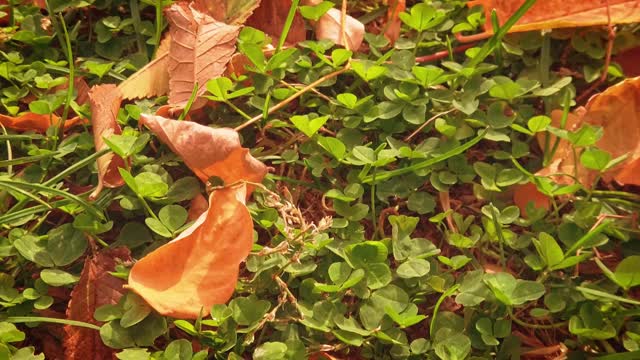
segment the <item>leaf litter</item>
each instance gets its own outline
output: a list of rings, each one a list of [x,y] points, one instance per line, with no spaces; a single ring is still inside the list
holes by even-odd
[[[242,147],[238,132],[228,128],[215,128],[188,121],[173,120],[163,116],[142,114],[138,125],[148,127],[204,183],[222,181],[223,186],[209,186],[208,199],[200,194],[190,199],[188,219],[194,222],[181,230],[178,236],[140,258],[131,269],[127,287],[139,295],[160,314],[176,318],[200,320],[219,305],[229,302],[236,288],[239,272],[254,245],[254,223],[246,201],[267,173],[266,165],[252,156],[249,149]],[[251,12],[256,18],[280,14],[261,29],[276,37],[288,2],[271,1],[223,2],[216,6],[206,1],[173,4],[166,9],[170,35],[165,37],[153,61],[119,85],[96,85],[88,92],[96,152],[108,148],[103,138],[122,133],[117,120],[122,99],[152,97],[168,94],[170,106],[184,108],[197,85],[196,96],[204,94],[206,82],[224,74],[235,52],[235,42],[242,23],[252,24]],[[575,133],[584,125],[602,126],[602,136],[594,145],[622,161],[600,173],[586,168],[572,155],[575,150],[567,140],[561,139],[549,166],[537,172],[535,176],[550,176],[559,184],[571,184],[577,180],[588,190],[600,176],[607,184],[640,185],[640,124],[637,120],[639,82],[637,78],[624,81],[591,98],[584,108],[569,114],[564,130]],[[116,304],[122,295],[124,282],[108,274],[115,266],[117,258],[126,262],[131,260],[127,249],[104,250],[86,258],[79,282],[74,288],[67,312],[68,318],[94,324],[93,311],[102,304]],[[611,0],[605,8],[600,1],[554,2],[553,12],[544,3],[534,7],[511,31],[630,22],[638,20],[636,2]],[[364,24],[332,7],[312,25],[317,39],[328,39],[356,52],[364,40]],[[113,353],[93,330],[65,326],[66,358],[74,359],[91,352],[97,358],[111,358]],[[485,268],[498,275],[484,277],[501,302],[508,305],[513,301],[498,286],[525,291],[528,286],[537,294],[544,294],[545,288],[539,283],[517,279],[510,269],[487,263]],[[96,199],[103,187],[118,187],[124,184],[117,170],[125,167],[125,160],[111,153],[98,158],[98,185],[91,197]],[[27,113],[22,118],[0,117],[5,126],[18,130],[44,131],[57,120],[54,116],[40,117]],[[449,191],[439,191],[448,228],[465,241],[466,220],[453,216]],[[530,200],[549,211],[549,197],[538,192],[535,184],[529,183],[515,193],[514,202],[522,208]],[[307,136],[341,162],[370,161],[368,157],[345,158],[337,146],[305,128]],[[501,21],[511,15],[523,2],[477,0],[469,5],[483,4],[485,9],[496,8]],[[398,13],[404,11],[404,0],[390,6],[387,16],[390,23],[386,35],[393,43],[400,33]],[[281,279],[278,285],[283,292],[273,312],[256,317],[266,322],[287,301],[296,306],[296,300]],[[300,17],[296,15],[288,41],[293,45],[305,39]],[[376,287],[367,281],[372,299],[390,296],[382,291],[402,293],[394,285]],[[357,266],[350,254],[358,251],[356,246],[332,251],[347,261],[349,274]],[[318,329],[325,329],[315,318],[319,313],[301,307],[300,314],[310,316],[305,325]],[[494,226],[508,224],[512,215],[504,208],[502,213],[491,214]],[[450,349],[440,335],[432,334],[437,343],[435,352],[441,359]],[[339,202],[359,197],[334,193],[334,212],[346,212]],[[274,342],[261,344],[253,355],[279,351],[281,347]],[[384,310],[392,321],[402,324],[401,311],[388,306]],[[489,344],[497,331],[497,325],[487,334],[478,320],[475,326]],[[549,255],[549,248],[539,254],[554,258],[554,266],[570,260],[559,253]],[[411,259],[412,270],[423,274],[424,258]],[[363,267],[371,279],[382,281],[384,277],[367,264]],[[559,127],[562,113],[556,110],[552,115],[551,126]],[[372,241],[360,246],[370,246],[386,258],[386,252]],[[335,358],[323,349],[311,357]],[[348,329],[365,335],[368,330],[355,326]],[[530,258],[523,260],[534,269],[538,263]],[[394,225],[392,242],[398,242],[398,230]],[[446,129],[441,121],[435,125],[443,135]],[[341,327],[342,332],[332,332],[341,339],[348,332]],[[391,92],[405,99],[407,95],[396,89]],[[401,277],[415,277],[412,271],[406,271]],[[575,7],[566,13],[557,12],[571,5]],[[238,297],[229,306],[240,307]],[[564,347],[553,345],[551,349],[564,351]],[[539,146],[544,149],[542,137],[538,134]],[[263,252],[283,250],[264,247]],[[329,277],[343,276],[329,270]],[[527,294],[534,301],[541,296]],[[203,102],[196,103],[195,109],[204,106]],[[366,79],[372,74],[357,74]],[[556,242],[540,235],[548,243]],[[302,265],[297,257],[294,265]],[[318,246],[315,239],[309,246]]]

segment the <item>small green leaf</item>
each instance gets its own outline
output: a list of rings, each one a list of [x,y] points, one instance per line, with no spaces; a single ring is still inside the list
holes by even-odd
[[[57,287],[59,286],[63,286],[75,283],[79,280],[79,277],[71,274],[65,271],[57,269],[45,269],[41,271],[40,277],[46,284]]]
[[[309,115],[296,115],[291,117],[291,122],[295,125],[297,129],[304,133],[306,136],[310,138],[317,133],[320,128],[329,120],[329,116],[324,116],[318,117],[311,119]]]

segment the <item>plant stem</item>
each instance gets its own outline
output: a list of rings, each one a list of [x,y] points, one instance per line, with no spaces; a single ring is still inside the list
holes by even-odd
[[[156,55],[160,45],[161,41],[161,36],[163,24],[162,4],[162,0],[156,0],[155,11],[156,9],[156,15],[155,13],[156,18],[155,37],[156,43],[154,49],[153,55],[155,56]]]
[[[305,87],[294,94],[288,98],[277,104],[268,110],[267,115],[272,113],[281,109],[290,103],[304,94],[322,83],[339,75],[349,70],[349,64],[343,68],[323,76]],[[264,115],[265,114],[261,114],[250,119],[246,122],[236,127],[235,130],[239,131],[263,119]]]
[[[2,320],[11,323],[26,323],[39,322],[54,323],[74,326],[86,328],[96,330],[100,330],[99,326],[85,322],[72,320],[53,318],[49,317],[23,316],[13,316]]]
[[[292,25],[298,6],[300,0],[293,0],[290,7],[283,27],[281,33],[276,49],[274,54],[277,54],[282,48],[285,42]]]
[[[556,323],[550,324],[533,324],[525,322],[517,318],[513,313],[512,308],[509,308],[508,311],[509,317],[517,324],[521,326],[526,327],[531,329],[546,330],[554,329],[564,327],[568,325],[568,321],[564,321]]]

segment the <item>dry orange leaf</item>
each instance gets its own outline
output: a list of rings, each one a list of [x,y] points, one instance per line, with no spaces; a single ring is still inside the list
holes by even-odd
[[[188,217],[187,217],[189,221],[194,221],[198,218],[205,212],[207,211],[208,207],[208,203],[206,198],[201,194],[197,194],[190,202],[188,213]]]
[[[93,129],[94,140],[96,151],[100,151],[108,147],[103,139],[112,135],[117,135],[121,134],[121,129],[116,120],[122,99],[118,89],[115,85],[111,84],[93,86],[89,92],[89,99],[92,113],[92,117],[91,121]],[[124,185],[124,181],[120,175],[118,168],[124,167],[124,159],[113,153],[109,153],[102,156],[97,160],[98,168],[98,176],[99,180],[98,185],[90,197],[96,198],[105,186],[112,188]]]
[[[615,24],[636,22],[640,21],[640,0],[542,0],[536,2],[528,12],[511,28],[509,32],[518,32],[558,28],[591,26],[608,24],[609,19],[608,12],[611,18],[611,23]],[[491,15],[492,9],[496,10],[500,24],[504,24],[526,0],[473,0],[468,2],[468,6],[482,5],[484,9],[486,18],[485,30],[492,33]],[[609,10],[606,9],[609,3]]]
[[[388,6],[387,15],[385,29],[384,34],[387,39],[393,44],[399,38],[401,30],[401,25],[402,23],[399,17],[399,14],[405,11],[406,5],[406,0],[388,0]]]
[[[166,16],[170,26],[171,41],[168,64],[169,79],[169,103],[178,106],[184,106],[191,96],[195,83],[199,84],[197,94],[201,95],[206,91],[206,81],[220,76],[225,72],[227,64],[235,51],[235,42],[239,32],[239,26],[225,24],[204,13],[198,11],[188,4],[180,3],[171,5],[166,11]]]
[[[595,145],[600,149],[609,153],[613,159],[627,154],[627,159],[615,167],[606,171],[601,177],[606,181],[615,181],[620,184],[640,185],[640,77],[625,80],[592,97],[584,108],[579,108],[569,115],[565,128],[570,131],[574,131],[586,124],[602,127],[603,135]],[[539,176],[552,176],[554,181],[563,184],[570,184],[574,182],[573,178],[566,176],[553,176],[559,173],[572,174],[577,171],[579,183],[588,188],[592,186],[597,175],[596,171],[585,168],[574,160],[571,144],[562,139],[549,165],[535,174]],[[521,209],[530,201],[539,202],[541,195],[534,186],[516,191],[517,196],[513,199]],[[555,110],[552,114],[552,125],[559,127],[562,111]],[[542,144],[544,140],[539,136],[538,141]],[[555,143],[555,137],[551,137],[551,143]]]
[[[273,42],[277,43],[281,35],[291,4],[291,0],[262,0],[260,5],[254,12],[252,16],[247,19],[246,25],[256,28],[264,32],[271,37]],[[306,32],[304,20],[300,14],[296,12],[290,29],[287,35],[286,43],[295,44],[306,40]]]
[[[30,131],[30,130],[43,133],[51,126],[57,124],[61,118],[54,114],[48,115],[41,115],[33,113],[25,113],[16,117],[0,114],[0,124],[6,128],[21,131]],[[83,120],[77,116],[66,120],[64,126],[65,130],[74,126]]]
[[[159,116],[142,114],[140,118],[140,123],[149,127],[163,143],[167,144],[173,152],[180,156],[188,167],[205,183],[212,176],[220,177],[226,185],[243,180],[253,182],[261,182],[267,171],[266,166],[251,156],[248,149],[241,146],[238,134],[234,129],[220,128],[216,129],[193,122],[173,120]]]
[[[241,184],[213,191],[209,198],[209,209],[197,219],[195,223],[174,240],[162,246],[139,261],[131,269],[128,286],[147,301],[160,314],[177,318],[196,319],[200,314],[207,316],[212,305],[226,303],[234,292],[240,264],[248,255],[253,245],[253,236],[252,219],[244,203],[246,196],[246,186]]]
[[[129,251],[126,247],[104,250],[91,257],[86,258],[79,282],[73,289],[67,311],[67,319],[81,321],[93,324],[100,325],[94,318],[95,309],[101,306],[109,304],[116,304],[120,299],[124,291],[123,287],[124,281],[110,275],[108,271],[114,271],[117,263],[116,258],[125,261],[131,261]],[[84,360],[91,354],[91,359],[104,360],[111,360],[115,351],[104,345],[97,331],[90,329],[67,325],[64,327],[65,333],[64,341],[65,359],[70,360]]]

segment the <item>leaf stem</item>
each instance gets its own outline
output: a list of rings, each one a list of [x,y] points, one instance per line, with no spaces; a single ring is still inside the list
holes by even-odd
[[[310,91],[322,83],[339,75],[349,70],[349,63],[345,67],[323,76],[305,87],[281,102],[275,105],[267,111],[267,115],[271,114],[281,109],[307,92]],[[235,130],[239,131],[259,121],[264,118],[264,114],[260,114],[250,119],[244,123],[236,127]]]

